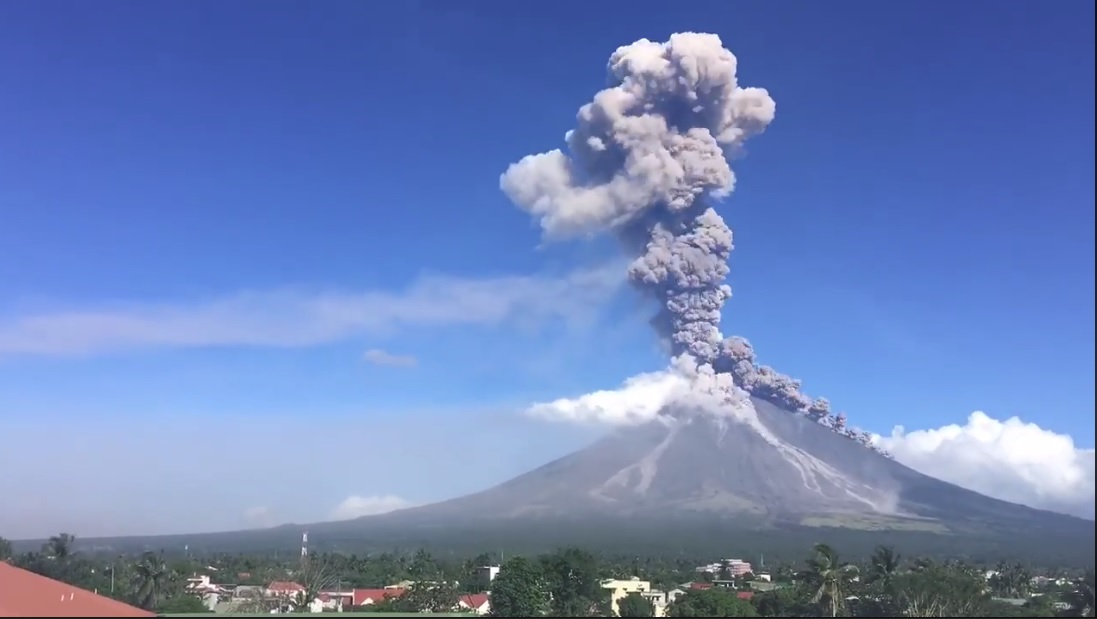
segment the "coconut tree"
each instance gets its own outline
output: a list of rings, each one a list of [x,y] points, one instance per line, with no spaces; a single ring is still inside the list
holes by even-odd
[[[836,617],[844,610],[846,594],[857,574],[857,567],[840,561],[838,555],[828,544],[815,544],[814,549],[814,556],[807,561],[807,570],[802,573],[803,580],[814,590],[811,600],[813,604],[824,604],[830,617]]]
[[[171,572],[162,556],[150,551],[144,553],[133,567],[134,594],[137,605],[144,609],[152,610],[167,587]]]
[[[877,582],[886,587],[891,581],[893,576],[898,570],[901,561],[901,557],[891,546],[880,546],[876,548],[870,560],[870,581],[875,583]]]

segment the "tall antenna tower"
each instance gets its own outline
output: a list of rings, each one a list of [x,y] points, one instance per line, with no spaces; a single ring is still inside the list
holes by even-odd
[[[302,535],[301,551],[300,560],[303,567],[306,562],[307,564],[308,556],[308,533],[306,529]]]

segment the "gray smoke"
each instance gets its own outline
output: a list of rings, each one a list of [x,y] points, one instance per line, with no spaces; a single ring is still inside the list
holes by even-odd
[[[812,418],[868,445],[868,435],[845,429],[845,416],[832,417],[826,399],[811,400],[800,391],[800,382],[756,362],[751,344],[741,337],[723,338],[720,332],[721,311],[732,292],[725,282],[733,240],[732,231],[710,204],[734,191],[735,176],[724,153],[737,154],[747,139],[762,132],[775,118],[775,103],[765,89],[738,86],[736,58],[714,34],[678,33],[662,44],[643,39],[618,49],[607,63],[611,84],[578,110],[576,128],[566,134],[567,154],[559,149],[525,157],[502,174],[501,188],[514,203],[538,219],[548,238],[588,235],[613,229],[628,250],[638,255],[628,270],[631,283],[658,301],[659,310],[652,323],[675,357],[690,356],[689,366],[707,376],[727,375],[746,392]]]

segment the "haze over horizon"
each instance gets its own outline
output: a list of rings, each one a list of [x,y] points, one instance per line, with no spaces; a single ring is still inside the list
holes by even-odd
[[[484,16],[454,4],[367,5],[333,2],[318,12],[276,2],[261,17],[240,7],[102,2],[57,15],[30,3],[0,6],[0,55],[17,60],[0,66],[9,97],[0,100],[0,245],[9,251],[0,265],[0,470],[21,472],[0,477],[0,537],[196,532],[352,517],[477,491],[575,449],[635,410],[659,385],[638,380],[625,392],[604,390],[667,366],[648,324],[653,307],[625,286],[626,267],[611,240],[549,246],[499,189],[499,174],[522,156],[559,145],[578,108],[605,85],[605,59],[620,46],[692,29],[717,33],[738,58],[743,85],[766,87],[778,102],[777,119],[735,164],[736,193],[717,209],[736,231],[725,320],[754,343],[762,361],[804,381],[806,393],[825,396],[905,465],[990,496],[1094,518],[1093,30],[1093,6],[996,6],[993,22],[972,2],[946,16],[913,3],[806,5],[795,21],[762,2],[638,8],[626,15],[586,6],[590,19],[565,21],[556,10],[510,5]],[[1032,94],[1017,87],[1037,75],[1051,94],[1034,121]]]

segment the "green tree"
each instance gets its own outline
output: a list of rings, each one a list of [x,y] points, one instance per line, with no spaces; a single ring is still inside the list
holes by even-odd
[[[440,613],[451,613],[457,605],[459,594],[452,584],[444,582],[438,583],[416,582],[400,597],[392,599],[389,605],[392,611],[397,612],[419,613],[423,612]]]
[[[758,613],[752,604],[738,598],[736,592],[727,589],[712,588],[703,590],[692,590],[678,598],[669,608],[669,616],[674,617],[758,617]]]
[[[158,600],[163,594],[169,583],[171,576],[169,568],[161,555],[150,551],[144,553],[133,567],[134,573],[133,577],[134,597],[136,604],[141,608],[148,610],[155,608]]]
[[[414,556],[408,569],[411,579],[416,581],[425,580],[435,580],[440,576],[437,563],[431,554],[425,550],[421,549]]]
[[[891,579],[898,570],[901,562],[901,556],[895,552],[893,547],[888,546],[878,546],[871,557],[868,578],[868,582],[873,583],[879,583],[886,587],[889,584]]]
[[[0,562],[10,560],[13,555],[13,548],[10,541],[0,536]]]
[[[999,597],[1012,598],[1027,598],[1031,589],[1031,575],[1021,563],[1008,564],[1001,562],[995,567],[995,574],[990,578],[989,583],[994,593]]]
[[[200,614],[210,613],[209,609],[203,601],[194,595],[185,594],[181,594],[170,597],[157,604],[155,610],[161,614]]]
[[[1072,583],[1071,589],[1065,596],[1065,600],[1069,607],[1069,616],[1076,617],[1095,617],[1094,589],[1095,571],[1091,568],[1086,571],[1083,576]]]
[[[540,565],[524,557],[519,556],[509,559],[501,568],[492,585],[491,604],[491,617],[524,617],[543,616],[548,606],[548,595]]]
[[[51,536],[43,546],[42,551],[46,556],[58,560],[63,561],[67,559],[72,555],[76,537],[68,533],[61,533],[55,536]]]
[[[840,562],[837,553],[827,544],[815,544],[814,549],[814,556],[807,561],[807,569],[802,575],[804,582],[814,589],[812,603],[821,604],[826,608],[827,616],[836,617],[844,610],[847,591],[857,574],[856,566]]]
[[[803,589],[799,587],[781,587],[774,590],[755,594],[751,601],[761,617],[799,617],[810,616],[812,609],[809,601],[810,595],[806,595]]]
[[[630,593],[618,601],[618,611],[617,616],[622,617],[637,617],[648,618],[654,616],[654,607],[651,601],[647,599],[638,593]]]
[[[599,562],[592,554],[577,548],[568,548],[542,556],[539,561],[550,598],[550,611],[552,616],[575,617],[604,616],[609,609],[609,591],[601,587],[603,576]]]
[[[971,617],[986,616],[989,597],[985,592],[985,582],[981,573],[959,563],[939,564],[924,561],[920,568],[894,576],[882,600],[885,616],[920,617]]]

